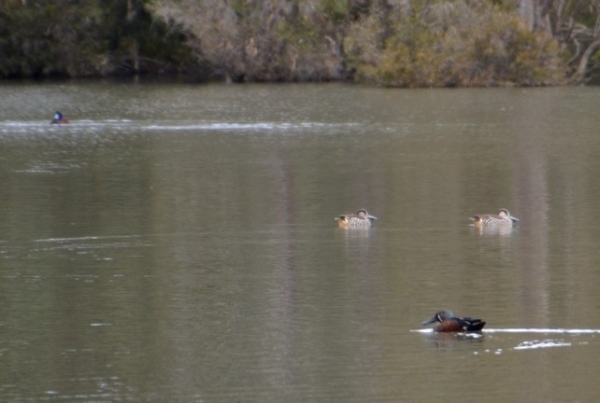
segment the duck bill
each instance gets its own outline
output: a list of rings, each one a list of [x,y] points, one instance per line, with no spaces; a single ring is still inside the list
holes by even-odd
[[[434,316],[422,322],[422,326],[425,326],[434,323],[438,321],[437,315],[434,315]]]
[[[371,215],[367,215],[367,217],[370,221],[374,221],[377,220],[377,217]]]
[[[510,220],[512,220],[514,222],[518,222],[519,220],[518,218],[511,215],[510,217],[509,215]]]

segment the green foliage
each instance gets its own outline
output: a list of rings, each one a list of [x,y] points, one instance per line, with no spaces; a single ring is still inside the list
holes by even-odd
[[[321,38],[321,35],[316,26],[303,20],[296,20],[292,22],[283,20],[277,23],[274,30],[279,41],[286,44],[288,46],[292,46],[304,52],[309,51],[317,46]]]
[[[131,2],[131,10],[127,6],[127,0],[105,0],[101,18],[104,22],[103,32],[106,45],[104,51],[109,55],[114,73],[123,74],[132,73],[135,68],[133,58],[138,58],[140,72],[158,72],[192,64],[193,57],[190,50],[182,44],[184,37],[178,29],[168,30],[166,25],[155,19],[147,11],[144,6],[145,2],[141,0]]]
[[[95,58],[98,50],[98,38],[96,34],[98,25],[98,3],[88,1],[85,6],[70,5],[68,1],[56,1],[47,1],[29,2],[27,6],[17,3],[5,3],[0,9],[0,53],[7,56],[0,63],[0,75],[7,76],[85,75],[96,62]]]
[[[409,16],[398,20],[380,52],[377,64],[370,60],[358,65],[359,77],[387,85],[407,87],[436,86],[548,85],[564,82],[564,68],[557,43],[543,34],[529,31],[516,16],[480,2],[475,6],[465,1],[437,2],[425,8],[420,15]]]
[[[164,68],[169,65],[180,65],[191,60],[191,52],[183,45],[181,32],[167,32],[164,24],[154,21],[144,9],[142,0],[129,2],[136,7],[134,18],[128,18],[127,0],[28,0],[25,4],[20,1],[8,1],[0,3],[0,54],[5,55],[0,60],[0,77],[47,77],[56,76],[79,77],[113,74],[123,71],[130,73],[132,50],[135,44],[137,56],[146,70]]]
[[[327,15],[331,20],[338,23],[343,21],[348,17],[350,9],[349,0],[321,0],[320,5],[321,11]]]
[[[230,4],[232,9],[238,18],[243,19],[250,17],[255,7],[253,7],[252,2],[248,0],[231,0]]]

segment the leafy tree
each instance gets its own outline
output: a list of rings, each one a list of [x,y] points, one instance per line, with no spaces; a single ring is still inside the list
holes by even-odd
[[[94,76],[121,73],[134,73],[164,70],[175,70],[191,63],[190,51],[183,46],[182,33],[172,30],[168,32],[165,25],[155,21],[145,9],[145,1],[141,0],[6,0],[0,3],[0,53],[4,56],[0,61],[0,77]]]
[[[101,72],[102,64],[98,57],[99,38],[97,34],[100,22],[100,9],[98,1],[92,0],[76,4],[72,1],[64,0],[37,0],[39,1],[6,2],[0,8],[0,53],[4,55],[4,59],[0,61],[0,74],[7,76],[41,76],[64,75],[82,75]]]
[[[225,2],[221,0],[155,0],[151,7],[153,12],[167,22],[181,25],[189,34],[188,44],[195,52],[199,60],[210,64],[215,74],[234,81],[274,81],[339,79],[341,70],[341,52],[339,36],[342,28],[334,23],[341,20],[348,8],[343,1],[326,5],[316,0],[276,0],[266,1],[254,0]]]
[[[353,55],[358,78],[396,86],[489,86],[509,84],[526,85],[546,85],[564,82],[564,68],[558,44],[544,34],[530,31],[516,14],[507,12],[491,3],[458,0],[452,1],[405,2],[401,7],[392,7],[391,11],[380,15],[384,22],[370,22],[371,29],[365,32],[361,25],[351,28],[346,51]],[[369,36],[381,37],[383,41],[369,41]],[[365,60],[360,56],[364,54],[369,55]],[[388,30],[380,28],[389,25]]]

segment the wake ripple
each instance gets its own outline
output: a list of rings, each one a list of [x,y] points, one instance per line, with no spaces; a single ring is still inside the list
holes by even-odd
[[[491,328],[489,329],[483,329],[480,333],[527,333],[550,334],[600,334],[600,329],[575,329],[553,328],[517,328],[495,329]],[[425,333],[433,333],[433,328],[428,328],[426,329],[419,329],[411,330],[412,332]]]

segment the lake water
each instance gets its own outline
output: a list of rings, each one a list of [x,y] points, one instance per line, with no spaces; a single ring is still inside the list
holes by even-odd
[[[58,84],[0,83],[0,402],[303,402],[480,401],[591,402],[600,398],[600,220],[597,213],[600,197],[599,88],[403,90],[333,84],[305,85],[238,85],[130,84],[77,82]],[[442,307],[488,321],[484,333],[467,335],[423,333],[420,323]],[[504,207],[521,220],[513,231],[482,234],[469,225],[469,215],[496,211]],[[339,230],[333,217],[365,208],[379,219],[369,231]],[[70,125],[49,125],[56,108],[72,121]]]

